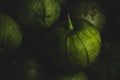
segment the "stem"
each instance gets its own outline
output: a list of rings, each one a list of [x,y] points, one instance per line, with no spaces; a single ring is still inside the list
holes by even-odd
[[[74,29],[70,16],[70,14],[68,14],[68,19],[69,27],[68,25],[69,29],[69,30],[73,30]]]

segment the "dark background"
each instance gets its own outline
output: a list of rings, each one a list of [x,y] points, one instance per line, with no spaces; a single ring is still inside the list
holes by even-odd
[[[120,50],[120,31],[120,5],[119,0],[91,0],[98,2],[101,6],[105,13],[106,19],[106,25],[102,32],[100,33],[102,37],[102,42],[104,45],[102,45],[101,53],[99,58],[98,61],[94,62],[96,63],[88,69],[87,68],[86,72],[89,78],[89,80],[109,80],[107,79],[111,80],[115,79],[118,80],[120,79],[116,79],[120,76],[117,74],[120,74],[120,68],[112,67],[115,68],[116,68],[117,72],[116,71],[114,75],[114,69],[112,73],[109,72],[113,70],[108,70],[107,68],[112,65],[115,64],[119,64],[118,66],[120,67]],[[47,34],[47,30],[45,31],[29,30],[21,28],[22,32],[24,36],[23,35],[23,40],[20,49],[18,51],[19,54],[22,51],[26,51],[26,54],[32,54],[32,52],[37,52],[33,55],[37,55],[39,56],[37,57],[44,56],[46,55],[40,54],[38,55],[38,53],[43,53],[45,51],[44,48],[45,47],[44,43],[42,43],[42,47],[43,51],[39,51],[38,47],[41,47],[38,44],[39,41],[44,41],[44,39],[47,39],[43,36],[48,35],[44,33],[46,32]],[[15,14],[16,6],[19,2],[19,0],[0,0],[0,12],[5,12],[9,14],[15,18],[16,20]],[[62,17],[60,18],[64,19],[64,10],[66,10],[68,5],[72,4],[73,1],[80,1],[78,0],[68,0],[67,4],[64,4],[63,9],[63,13],[61,15]],[[112,46],[118,45],[119,47],[114,49],[114,47],[107,48],[105,47],[104,49],[104,46],[106,43],[106,42],[110,43],[111,47]],[[4,59],[7,63],[8,61],[6,60],[11,60],[11,59],[16,57],[16,55],[12,56],[11,58],[11,56],[7,57],[5,56],[2,60]],[[39,33],[43,34],[41,36],[43,37],[42,40],[37,37]],[[55,67],[51,66],[50,67],[50,63],[46,61],[51,69]],[[96,70],[96,65],[99,66],[99,65],[103,67],[101,67]],[[42,57],[44,61],[47,58]],[[104,67],[104,63],[106,65],[107,63],[107,67]],[[46,65],[43,61],[42,64]],[[5,66],[8,64],[4,65],[3,66],[1,69]],[[31,43],[34,42],[34,44]],[[5,72],[4,74],[6,75]],[[82,0],[84,1],[86,0]],[[54,70],[56,70],[55,68]],[[4,70],[3,71],[4,73]],[[106,71],[107,70],[109,71]],[[9,76],[9,73],[8,74]]]

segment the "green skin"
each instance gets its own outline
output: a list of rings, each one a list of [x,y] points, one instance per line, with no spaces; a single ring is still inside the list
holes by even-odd
[[[39,71],[35,68],[33,67],[35,66],[31,66],[27,64],[23,64],[25,65],[18,65],[17,68],[18,73],[17,71],[18,74],[16,74],[17,80],[39,80],[37,79],[39,75],[40,77]]]
[[[80,73],[70,74],[66,74],[62,75],[64,74],[60,75],[55,76],[57,75],[55,75],[52,80],[88,80],[88,79],[85,73],[83,72],[78,72]]]
[[[21,42],[22,38],[21,32],[20,31],[19,26],[13,19],[13,18],[6,14],[2,13],[0,13],[0,55],[4,54],[4,52],[8,51],[6,50],[14,51],[18,48]]]
[[[53,61],[58,65],[62,67],[63,69],[71,71],[79,71],[80,69],[84,69],[90,66],[95,60],[99,54],[99,53],[101,46],[101,37],[99,33],[94,27],[93,25],[86,21],[82,20],[71,21],[70,16],[68,16],[68,24],[64,23],[60,25],[59,25],[53,30],[53,34],[55,38],[54,39],[54,44],[56,44],[55,48],[57,49],[52,48],[56,51],[52,52],[54,53],[52,57]]]
[[[73,6],[71,6],[70,10],[69,10],[71,14],[72,17],[75,18],[79,18],[84,19],[88,21],[94,25],[99,31],[101,31],[105,25],[105,21],[106,23],[105,19],[105,15],[102,9],[101,10],[101,6],[97,3],[92,1],[83,1],[85,2],[77,3],[73,4]]]
[[[18,19],[21,23],[23,26],[28,27],[33,27],[31,28],[35,27],[39,27],[43,29],[45,29],[49,27],[57,21],[59,17],[60,13],[60,6],[58,1],[56,0],[24,0],[22,4],[21,2],[21,6],[20,4],[18,10],[17,8],[17,12],[16,14]]]
[[[23,55],[18,57],[16,58],[18,59],[16,59],[12,62],[13,66],[14,67],[12,72],[13,74],[12,78],[14,79],[12,80],[45,80],[41,78],[43,78],[43,75],[41,67],[39,63],[36,58],[37,57],[35,57],[32,55]]]

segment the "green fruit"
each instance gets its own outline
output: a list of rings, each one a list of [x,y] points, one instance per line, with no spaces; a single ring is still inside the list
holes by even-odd
[[[51,26],[53,24],[59,19],[60,11],[61,11],[60,9],[60,5],[58,1],[56,0],[23,0],[19,6],[18,6],[16,14],[18,19],[21,23],[23,26],[28,27],[38,27],[43,28],[41,29],[47,28]]]
[[[15,60],[11,61],[11,65],[13,65],[9,68],[8,69],[11,74],[10,79],[13,80],[44,80],[43,77],[43,71],[41,65],[38,61],[34,55],[30,55],[26,54],[28,55],[21,55],[17,57],[16,58]]]
[[[83,72],[78,72],[80,73],[68,74],[56,75],[55,74],[52,80],[88,80],[87,75]]]
[[[2,13],[0,13],[0,55],[1,55],[7,52],[8,51],[14,51],[18,49],[16,48],[18,48],[20,44],[22,39],[22,35],[20,31],[19,26],[12,17],[6,14]]]
[[[75,18],[79,18],[84,19],[88,21],[94,25],[97,29],[101,31],[105,25],[105,13],[104,13],[102,8],[101,7],[97,2],[91,1],[83,1],[85,2],[80,2],[82,3],[78,2],[71,5],[70,6],[69,10],[71,17]]]
[[[86,21],[82,20],[71,21],[69,14],[68,16],[68,25],[67,22],[66,22],[62,24],[57,25],[56,28],[55,27],[53,31],[52,29],[52,35],[51,39],[53,38],[51,46],[49,47],[51,50],[52,51],[53,49],[53,52],[48,54],[51,54],[52,60],[58,65],[67,70],[74,71],[78,71],[78,70],[86,68],[92,64],[95,60],[99,54],[101,46],[101,37],[99,33],[95,28],[93,25]]]
[[[102,39],[102,44],[101,55],[99,57],[98,61],[96,61],[96,63],[89,69],[88,74],[92,79],[90,80],[112,80],[116,79],[114,80],[119,80],[120,68],[120,53],[119,55],[120,51],[120,47],[118,42],[114,40],[113,42],[111,41],[109,40],[111,39],[106,40],[108,39],[104,39],[103,41]]]

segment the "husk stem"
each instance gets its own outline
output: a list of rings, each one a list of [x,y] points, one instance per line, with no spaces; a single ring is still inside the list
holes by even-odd
[[[74,29],[70,16],[70,14],[67,15],[68,21],[68,30],[70,31]]]

